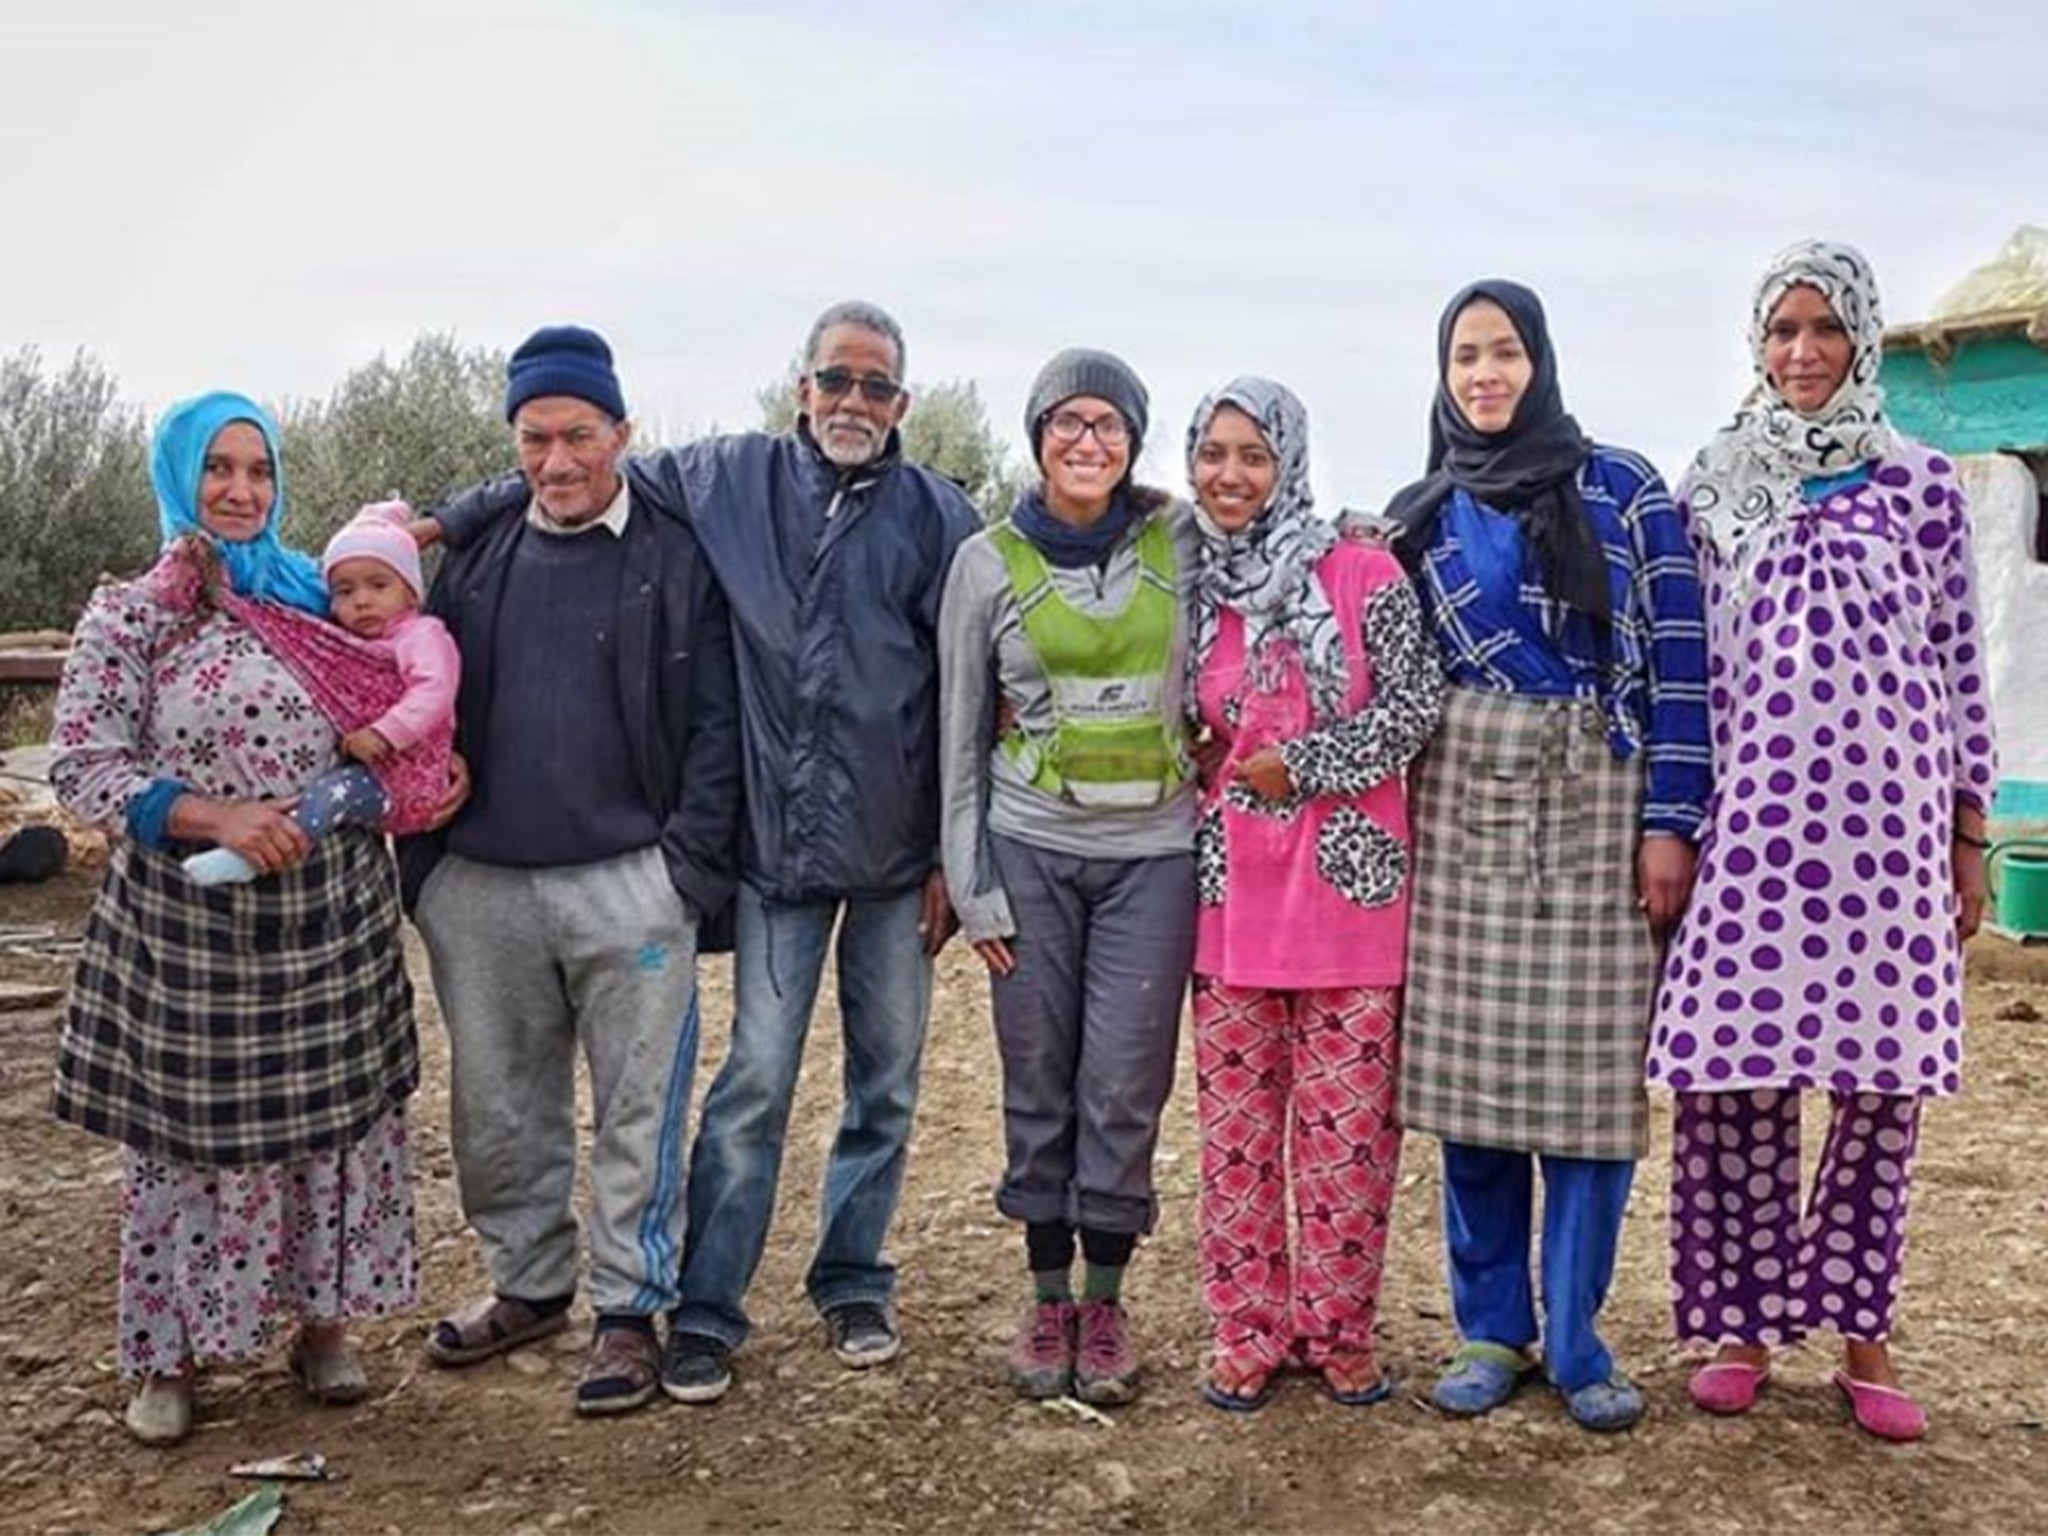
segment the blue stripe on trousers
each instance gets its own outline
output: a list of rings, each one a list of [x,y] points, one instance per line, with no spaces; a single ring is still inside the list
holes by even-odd
[[[670,1221],[682,1192],[683,1178],[682,1142],[698,1045],[699,1023],[698,996],[695,987],[681,1027],[666,1094],[657,1150],[659,1173],[655,1188],[642,1214],[638,1233],[647,1276],[667,1276],[665,1285],[644,1280],[635,1298],[635,1311],[650,1315],[672,1300],[680,1266],[680,1246],[669,1233]]]

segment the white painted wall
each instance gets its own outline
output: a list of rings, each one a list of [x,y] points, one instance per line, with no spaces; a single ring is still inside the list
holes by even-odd
[[[2026,463],[2007,454],[1960,455],[1959,469],[1972,516],[1982,613],[1987,627],[1988,655],[2002,779],[2048,782],[2048,566],[2034,560],[2034,533],[2041,491]]]

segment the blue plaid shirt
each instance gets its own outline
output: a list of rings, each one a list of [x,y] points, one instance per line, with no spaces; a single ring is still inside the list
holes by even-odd
[[[1646,753],[1645,830],[1697,838],[1703,823],[1712,778],[1701,587],[1691,543],[1665,486],[1649,462],[1625,450],[1599,447],[1579,474],[1580,496],[1607,556],[1612,608],[1611,640],[1604,668],[1595,621],[1551,601],[1526,555],[1520,523],[1457,490],[1446,505],[1417,572],[1423,606],[1453,685],[1534,697],[1578,697],[1599,703],[1617,760]]]

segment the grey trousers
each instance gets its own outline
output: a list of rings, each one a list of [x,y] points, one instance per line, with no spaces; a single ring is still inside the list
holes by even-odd
[[[578,1227],[571,1205],[576,1170],[575,1053],[580,1044],[591,1078],[595,1130],[590,1155],[591,1298],[596,1311],[648,1315],[674,1308],[684,1221],[685,1124],[698,1045],[695,920],[671,883],[657,847],[592,864],[539,869],[496,866],[448,855],[434,870],[421,894],[416,914],[451,1043],[451,1137],[464,1213],[482,1243],[496,1293],[536,1300],[572,1295],[578,1287]]]
[[[1062,1222],[1109,1232],[1149,1232],[1157,1212],[1151,1171],[1161,1112],[1172,1087],[1182,1004],[1193,954],[1196,916],[1194,862],[1192,854],[1135,860],[1091,859],[1056,853],[998,835],[992,839],[995,862],[1016,923],[1014,972],[992,981],[992,1006],[1002,1066],[1007,1168],[996,1199],[1002,1213],[1024,1222]]]

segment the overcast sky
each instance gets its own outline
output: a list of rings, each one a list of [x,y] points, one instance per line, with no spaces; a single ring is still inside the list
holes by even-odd
[[[1832,3],[1415,2],[831,3],[219,4],[0,1],[0,207],[0,353],[33,343],[55,362],[84,347],[146,408],[213,386],[276,398],[324,395],[350,369],[431,329],[507,351],[537,324],[577,320],[609,335],[634,414],[663,434],[754,424],[753,391],[782,370],[818,309],[843,296],[879,300],[906,325],[916,379],[973,378],[1011,441],[1031,374],[1059,346],[1097,344],[1125,355],[1152,387],[1151,479],[1179,487],[1184,423],[1202,390],[1240,371],[1276,375],[1307,401],[1322,500],[1372,506],[1421,468],[1437,312],[1450,291],[1480,274],[1527,280],[1548,302],[1568,404],[1596,438],[1641,448],[1674,476],[1748,382],[1743,330],[1750,283],[1772,251],[1808,234],[1850,239],[1874,258],[1892,320],[1913,319],[2023,222],[2048,223],[2048,9],[2030,0]]]

